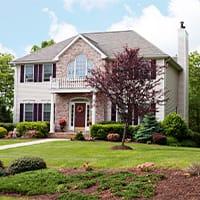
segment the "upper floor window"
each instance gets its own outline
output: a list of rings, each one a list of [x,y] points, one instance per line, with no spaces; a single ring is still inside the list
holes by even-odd
[[[50,80],[50,76],[52,76],[53,72],[53,65],[50,63],[46,63],[44,64],[43,65],[43,69],[44,73],[43,78],[44,81],[49,81]]]
[[[93,63],[89,60],[88,60],[86,56],[82,54],[81,54],[77,56],[74,61],[68,64],[67,69],[67,77],[70,78],[78,78],[85,77],[91,69],[93,67]]]
[[[33,82],[34,80],[34,67],[33,66],[35,65],[30,64],[26,64],[25,67],[25,81],[28,82]]]

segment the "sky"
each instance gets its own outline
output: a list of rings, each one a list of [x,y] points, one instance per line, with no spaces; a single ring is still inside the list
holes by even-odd
[[[172,56],[177,55],[177,34],[180,21],[184,21],[189,35],[189,43],[190,51],[200,50],[200,0],[1,0],[0,17],[0,53],[11,53],[16,57],[20,57],[30,52],[30,50],[33,44],[40,44],[42,40],[53,39],[57,42],[64,40],[79,33],[90,32],[108,31],[129,30],[134,30],[153,43],[166,53]]]

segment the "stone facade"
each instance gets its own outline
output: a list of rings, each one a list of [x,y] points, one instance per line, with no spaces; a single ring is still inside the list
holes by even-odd
[[[67,68],[68,64],[74,60],[77,55],[84,54],[87,58],[87,59],[91,60],[94,65],[94,67],[98,67],[103,66],[101,65],[105,63],[104,62],[101,58],[101,55],[97,52],[89,45],[84,41],[82,39],[78,39],[74,44],[61,55],[58,62],[57,63],[56,77],[59,78],[65,78],[67,75]]]
[[[91,122],[91,118],[92,100],[92,94],[86,93],[85,94],[81,93],[70,93],[66,94],[56,94],[55,99],[55,126],[56,130],[59,130],[60,128],[59,123],[59,119],[64,118],[65,118],[67,123],[66,128],[66,130],[68,130],[69,124],[69,104],[71,100],[82,99],[88,99],[88,100],[90,107],[89,121]],[[100,94],[97,94],[96,103],[96,122],[98,122],[103,121],[107,119],[106,113],[108,112],[107,109],[110,109],[105,105],[107,105],[107,101],[103,100]]]
[[[101,57],[101,55],[97,52],[89,45],[84,41],[81,39],[79,39],[67,50],[61,55],[58,62],[57,63],[56,77],[59,78],[65,78],[67,75],[67,68],[68,64],[74,60],[77,55],[84,54],[94,65],[94,67],[98,67],[103,66],[104,62]],[[65,118],[67,123],[66,127],[66,131],[68,129],[69,125],[69,104],[72,99],[77,98],[86,98],[89,100],[90,108],[90,122],[91,120],[92,98],[92,93],[67,93],[63,94],[55,94],[55,129],[59,131],[59,119],[61,118]],[[99,122],[107,119],[106,113],[108,113],[107,109],[108,109],[106,100],[102,100],[106,98],[101,98],[101,95],[97,93],[96,100],[96,122]]]

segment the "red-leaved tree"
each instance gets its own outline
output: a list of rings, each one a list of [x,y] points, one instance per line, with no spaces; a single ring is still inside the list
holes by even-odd
[[[125,125],[122,140],[122,146],[124,146],[125,141],[128,127],[132,122],[137,120],[136,118],[139,114],[141,117],[144,113],[155,112],[155,104],[163,102],[163,90],[159,87],[162,77],[163,71],[163,67],[156,66],[155,60],[148,60],[143,57],[139,56],[139,49],[133,49],[125,47],[123,52],[116,54],[114,59],[107,61],[104,66],[95,68],[91,70],[91,75],[87,77],[87,81],[90,86],[96,88],[98,92],[103,94],[110,100],[112,104],[116,105],[119,114],[122,121]]]

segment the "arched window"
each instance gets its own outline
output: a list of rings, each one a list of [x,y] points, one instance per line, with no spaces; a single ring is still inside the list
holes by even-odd
[[[68,64],[67,69],[67,78],[82,78],[86,76],[93,66],[93,63],[89,60],[88,60],[86,56],[82,54],[81,54],[77,56],[74,61]]]

